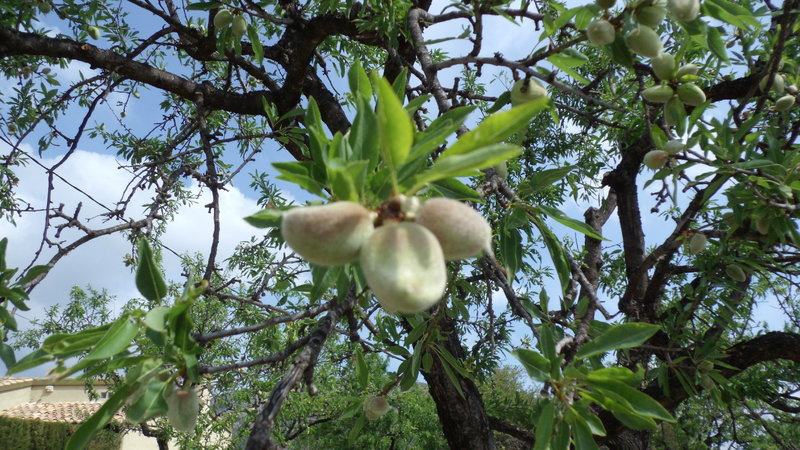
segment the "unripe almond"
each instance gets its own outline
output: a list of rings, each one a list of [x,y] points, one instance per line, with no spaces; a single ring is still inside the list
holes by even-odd
[[[232,23],[233,19],[232,13],[227,9],[220,9],[214,17],[213,23],[216,29],[220,30],[227,27]]]
[[[642,96],[647,100],[651,102],[658,103],[666,103],[669,99],[673,97],[674,91],[670,86],[666,85],[658,85],[646,89],[642,92]]]
[[[735,264],[728,264],[725,269],[726,274],[732,279],[738,282],[742,282],[746,281],[746,275],[742,268]]]
[[[474,256],[482,251],[491,252],[491,228],[487,221],[474,209],[461,202],[443,197],[428,199],[417,214],[416,222],[431,231],[437,238],[443,251],[444,257],[447,261],[462,259]]]
[[[390,405],[384,396],[372,396],[364,400],[363,409],[368,420],[373,421],[378,419],[384,415],[390,410]]]
[[[595,0],[596,4],[600,7],[604,9],[609,9],[613,7],[616,1],[617,0]]]
[[[663,21],[666,16],[666,10],[662,8],[654,6],[645,6],[639,8],[634,15],[636,21],[641,24],[651,27],[656,27]]]
[[[707,373],[708,372],[714,368],[714,364],[712,361],[704,360],[698,363],[697,367],[699,371],[703,373]]]
[[[332,266],[348,263],[356,260],[362,247],[374,228],[370,211],[355,202],[341,201],[322,206],[299,207],[289,211],[282,216],[281,233],[286,243],[297,253],[308,261],[319,265]]]
[[[174,389],[164,397],[168,407],[167,416],[172,426],[179,431],[184,432],[191,432],[195,426],[199,412],[199,397],[194,389],[187,390],[179,389]]]
[[[686,104],[693,106],[697,106],[705,102],[706,98],[705,94],[701,88],[692,83],[685,83],[678,86],[678,95],[681,100]]]
[[[696,75],[699,71],[699,67],[694,64],[686,64],[677,69],[676,78],[679,79],[685,75]]]
[[[690,252],[693,254],[698,254],[702,252],[705,248],[707,244],[707,239],[705,235],[701,233],[695,233],[690,240],[689,244]]]
[[[774,104],[773,109],[780,112],[786,111],[794,105],[795,101],[795,97],[791,94],[787,94],[779,98]]]
[[[8,126],[8,133],[12,135],[14,135],[17,133],[18,129],[15,123],[9,123]]]
[[[94,26],[89,26],[91,27],[88,27],[87,31],[90,37],[96,40],[100,39],[101,35],[99,28],[98,28]]]
[[[232,20],[232,31],[234,35],[240,38],[246,33],[247,29],[247,23],[245,18],[240,15],[236,15]]]
[[[640,25],[627,35],[626,42],[629,48],[636,53],[648,57],[656,57],[661,51],[663,47],[660,37],[653,29],[644,25]]]
[[[756,221],[756,228],[759,233],[763,235],[767,235],[769,233],[770,225],[770,220],[766,218],[761,218]]]
[[[667,153],[661,150],[654,150],[647,153],[643,158],[643,162],[646,166],[652,170],[656,170],[662,167],[665,163],[668,157]]]
[[[588,39],[594,44],[599,46],[606,45],[613,43],[615,39],[615,28],[611,23],[603,19],[596,19],[589,23],[586,30]]]
[[[769,74],[763,77],[759,84],[759,86],[762,92],[766,92],[767,90],[771,90],[777,93],[783,93],[785,88],[785,82],[784,77],[780,74],[776,74],[774,75],[772,83],[768,89],[767,84],[769,81]]]
[[[674,56],[668,53],[662,52],[651,60],[653,70],[657,77],[661,80],[667,81],[672,79],[675,74],[675,61]]]
[[[686,145],[680,140],[670,140],[665,144],[663,149],[666,153],[670,155],[674,155],[684,150]]]
[[[796,85],[792,84],[785,86],[785,91],[789,93],[794,95],[798,93],[798,89]]]
[[[547,96],[547,90],[536,79],[530,78],[526,84],[525,79],[521,79],[515,82],[510,93],[510,97],[512,106],[516,106],[530,102]]]
[[[669,8],[671,13],[675,19],[683,21],[691,21],[697,18],[700,12],[700,4],[699,0],[669,0]]]
[[[443,296],[446,286],[446,269],[443,252],[435,235],[423,226],[409,222],[386,224],[376,229],[364,245],[360,254],[361,266],[366,280],[382,307],[390,313],[400,312],[412,314],[421,312],[431,307]]]

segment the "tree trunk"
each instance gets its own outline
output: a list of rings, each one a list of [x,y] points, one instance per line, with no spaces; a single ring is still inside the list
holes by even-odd
[[[476,449],[495,449],[496,445],[482,399],[475,383],[460,376],[453,370],[463,392],[463,398],[444,370],[441,362],[434,354],[433,363],[429,372],[422,371],[428,384],[430,393],[435,402],[442,429],[451,449],[465,450]],[[463,361],[464,355],[458,336],[451,319],[445,317],[439,322],[441,334],[448,337],[446,341],[439,343],[456,358]]]

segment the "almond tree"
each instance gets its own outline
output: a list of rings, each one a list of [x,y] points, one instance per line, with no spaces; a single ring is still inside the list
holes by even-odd
[[[354,420],[352,438],[367,432],[384,408],[362,407],[373,397],[400,395],[424,380],[451,448],[496,448],[495,431],[537,448],[647,448],[658,429],[660,442],[693,439],[681,427],[699,420],[675,412],[704,400],[731,411],[732,442],[753,442],[735,434],[736,419],[781,447],[792,438],[782,421],[797,421],[797,371],[800,343],[797,295],[800,192],[797,108],[798,2],[652,0],[567,6],[555,1],[384,2],[278,1],[194,2],[9,0],[0,5],[0,62],[6,87],[1,98],[0,216],[9,223],[24,215],[41,215],[41,245],[19,276],[2,262],[8,241],[0,241],[0,319],[5,337],[18,329],[14,315],[54,265],[68,263],[74,249],[120,232],[137,248],[128,256],[142,299],[112,322],[45,338],[38,349],[23,357],[2,343],[0,355],[12,373],[51,362],[58,376],[117,374],[116,392],[72,438],[71,448],[79,448],[119,410],[146,429],[162,416],[199,443],[216,422],[251,448],[279,448],[307,428],[334,420]],[[60,204],[60,185],[80,189],[58,172],[81,146],[106,146],[119,157],[131,180],[114,205],[87,196],[77,205]],[[192,196],[191,182],[209,191],[212,228],[203,257],[184,256],[184,279],[165,281],[159,266],[164,226]],[[287,429],[281,413],[299,405],[298,388],[324,399],[314,379],[322,355],[342,354],[358,380],[336,414]],[[510,354],[521,363],[539,391],[527,425],[489,413],[479,388]],[[228,260],[219,258],[221,192],[247,176],[263,208],[247,219],[257,228]],[[440,229],[415,219],[418,206],[433,197],[447,197],[473,206],[491,226],[491,238],[466,256],[448,257],[448,246],[473,235],[457,222],[470,214],[452,214]],[[341,214],[314,216],[302,225],[337,224],[314,232],[281,226],[295,214],[274,180],[290,181],[324,204],[348,201],[357,204],[358,233]],[[16,191],[18,166],[39,163],[48,180],[46,203],[29,207]],[[786,330],[761,332],[749,320],[759,301],[779,305]],[[518,43],[525,57],[508,58],[487,44],[499,30]],[[197,420],[197,394],[205,388],[215,400],[214,421]],[[143,126],[125,114],[137,102],[161,109]],[[66,83],[61,70],[78,62],[90,65],[94,75]],[[388,377],[376,377],[367,360],[394,359]],[[102,222],[80,211],[84,202],[102,208]],[[589,205],[581,220],[564,213],[576,205]],[[133,198],[142,190],[152,195],[143,211]],[[454,40],[466,44],[447,54],[441,45]],[[56,164],[42,166],[41,155],[59,155]],[[417,281],[426,296],[403,290]],[[393,238],[373,244],[372,236],[388,234]]]

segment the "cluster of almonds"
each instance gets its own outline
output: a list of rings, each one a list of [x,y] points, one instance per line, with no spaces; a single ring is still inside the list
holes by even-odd
[[[637,28],[628,33],[624,40],[631,51],[646,57],[656,57],[661,51],[663,46],[659,35],[653,28],[659,25],[665,18],[668,11],[675,19],[683,21],[692,21],[700,14],[700,0],[642,0],[633,8],[632,17],[638,24]],[[616,26],[604,18],[598,18],[589,24],[586,31],[588,39],[596,45],[607,45],[613,43],[616,37]],[[611,9],[617,0],[596,0],[597,5],[604,9]]]
[[[696,80],[699,69],[695,64],[686,64],[678,67],[675,60],[674,56],[668,53],[662,52],[651,59],[653,71],[661,82],[661,84],[642,90],[642,96],[647,100],[654,103],[664,103],[664,115],[667,125],[672,126],[676,125],[675,118],[669,111],[678,108],[682,109],[684,104],[698,106],[706,101],[705,92],[695,84],[690,81]]]
[[[367,282],[383,308],[388,312],[417,313],[430,308],[443,296],[446,286],[446,261],[468,258],[482,252],[491,253],[491,227],[479,213],[465,204],[451,199],[435,198],[423,201],[416,197],[396,196],[373,212],[356,202],[342,201],[320,206],[299,207],[286,212],[282,219],[281,232],[286,243],[298,254],[311,263],[327,266],[334,266],[359,261]]]
[[[222,30],[230,25],[232,26],[232,33],[236,36],[240,38],[247,32],[247,21],[243,16],[239,15],[234,16],[228,9],[220,9],[214,17],[213,22],[216,29],[221,31]]]
[[[778,94],[786,94],[777,99],[772,108],[773,110],[781,112],[789,110],[795,103],[795,98],[798,93],[798,87],[792,84],[787,85],[784,76],[779,73],[773,75],[772,83],[768,86],[770,75],[765,75],[759,84],[760,90],[763,92],[772,91]]]

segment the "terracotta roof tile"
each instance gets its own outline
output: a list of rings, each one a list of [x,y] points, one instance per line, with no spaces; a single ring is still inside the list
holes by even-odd
[[[0,377],[0,387],[6,386],[10,386],[27,382],[30,382],[34,380],[34,378],[20,377]]]
[[[57,422],[80,423],[98,410],[103,402],[60,402],[58,403],[24,403],[4,410],[0,410],[0,415],[22,419],[36,419],[47,422]],[[117,421],[124,421],[124,416],[119,413],[113,418]]]

